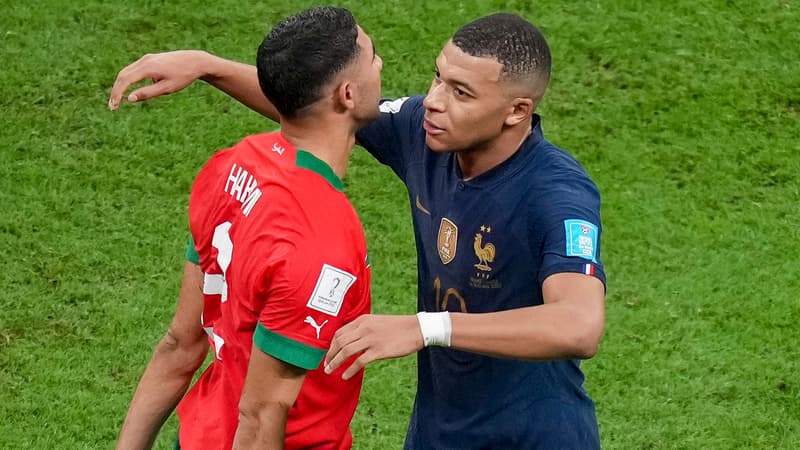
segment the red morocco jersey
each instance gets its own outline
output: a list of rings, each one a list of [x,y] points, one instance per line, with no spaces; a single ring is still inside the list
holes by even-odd
[[[326,376],[319,366],[337,328],[370,311],[370,274],[364,232],[355,211],[342,191],[342,184],[329,166],[309,153],[294,148],[279,132],[248,137],[232,148],[217,152],[203,167],[194,182],[189,204],[190,228],[205,278],[202,323],[216,357],[178,406],[182,449],[231,449],[238,422],[238,406],[253,344],[269,355],[308,370],[298,398],[290,410],[286,427],[285,448],[348,449],[353,441],[349,427],[360,393],[363,372],[346,382],[340,378],[346,364],[335,373]]]

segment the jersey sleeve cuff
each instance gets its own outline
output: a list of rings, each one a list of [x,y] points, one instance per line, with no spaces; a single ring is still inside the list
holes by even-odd
[[[193,237],[190,237],[186,247],[185,256],[186,261],[190,262],[194,264],[198,265],[200,264],[199,260],[199,256],[195,249]]]
[[[307,370],[312,370],[319,367],[326,350],[313,347],[285,337],[267,329],[260,323],[258,323],[254,335],[253,341],[256,346],[265,353],[270,355],[285,362]]]
[[[566,261],[550,265],[544,268],[539,275],[539,284],[541,285],[547,277],[559,273],[580,273],[598,278],[606,288],[606,275],[602,265],[591,262],[591,261],[582,259],[574,262],[570,261]]]

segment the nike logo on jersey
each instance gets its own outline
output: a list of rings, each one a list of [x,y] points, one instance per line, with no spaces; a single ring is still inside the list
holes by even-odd
[[[310,315],[305,318],[304,323],[307,323],[315,329],[317,339],[321,338],[320,337],[320,333],[321,329],[328,321],[329,320],[325,320],[322,324],[317,324],[315,320]]]
[[[429,210],[427,209],[421,204],[419,195],[417,195],[416,198],[416,208],[425,214],[430,216],[431,214]]]

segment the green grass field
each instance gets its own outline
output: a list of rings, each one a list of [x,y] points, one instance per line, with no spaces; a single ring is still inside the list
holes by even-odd
[[[790,1],[635,1],[483,1],[421,2],[339,1],[354,11],[384,57],[384,96],[423,93],[431,80],[434,58],[450,34],[469,19],[501,9],[522,13],[541,27],[550,41],[554,60],[553,84],[540,109],[548,139],[575,153],[603,193],[604,259],[609,280],[606,332],[598,356],[584,364],[588,390],[596,401],[603,445],[609,449],[800,449],[800,210],[800,2]],[[312,4],[306,1],[80,1],[33,0],[3,5],[0,17],[0,257],[0,449],[88,449],[112,447],[134,388],[154,346],[167,327],[174,308],[187,233],[187,197],[193,176],[211,152],[273,125],[201,82],[180,94],[109,113],[106,98],[117,71],[143,53],[178,48],[200,48],[250,63],[267,27],[276,19]],[[415,252],[407,202],[401,182],[362,151],[356,151],[345,185],[364,222],[373,264],[374,311],[381,313],[411,313],[415,307]],[[353,426],[356,449],[388,449],[401,447],[415,387],[414,357],[372,364]],[[173,417],[162,432],[157,448],[171,448],[177,424]]]

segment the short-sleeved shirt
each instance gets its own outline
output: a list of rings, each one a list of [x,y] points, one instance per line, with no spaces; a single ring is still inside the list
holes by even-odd
[[[205,165],[194,182],[189,206],[190,228],[204,278],[204,306],[201,320],[216,358],[178,406],[181,448],[231,448],[238,422],[238,406],[253,344],[272,357],[309,370],[296,402],[289,411],[284,448],[349,449],[352,439],[349,427],[361,391],[361,375],[344,382],[339,374],[326,375],[318,368],[336,330],[370,309],[370,272],[364,235],[359,219],[342,191],[342,184],[328,165],[307,152],[296,149],[278,133],[250,136],[232,148],[217,152]]]
[[[381,103],[382,116],[357,134],[358,142],[402,179],[409,193],[418,257],[418,310],[487,313],[543,304],[542,283],[550,275],[563,272],[585,273],[606,282],[600,255],[600,198],[596,186],[573,157],[544,139],[539,116],[535,116],[531,134],[508,160],[474,178],[465,181],[454,153],[432,152],[425,144],[422,96]],[[599,442],[593,403],[584,390],[579,360],[529,361],[502,359],[440,347],[424,348],[418,355],[418,388],[405,445],[407,449],[512,449],[598,448]]]

